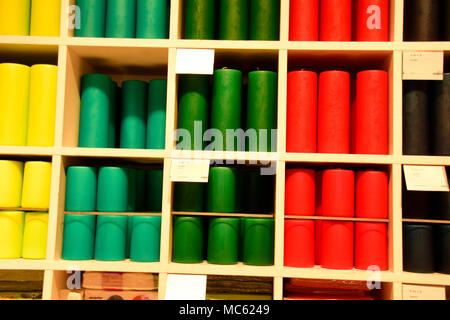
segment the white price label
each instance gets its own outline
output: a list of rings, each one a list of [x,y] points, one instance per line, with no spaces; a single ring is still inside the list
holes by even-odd
[[[176,62],[176,74],[199,74],[212,75],[214,72],[215,49],[177,49]]]
[[[189,159],[173,159],[172,162],[170,180],[173,182],[194,182],[207,183],[209,178],[209,170],[210,162],[209,160]]]
[[[403,80],[443,80],[444,68],[444,51],[435,52],[415,51],[408,52],[403,52]]]
[[[449,187],[445,169],[445,167],[441,166],[419,166],[405,165],[403,166],[405,177],[407,190],[412,191],[428,191],[445,192],[449,192]]]

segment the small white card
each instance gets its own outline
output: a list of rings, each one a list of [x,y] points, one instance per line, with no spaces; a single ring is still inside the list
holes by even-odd
[[[407,190],[412,191],[427,191],[446,192],[450,192],[449,188],[445,167],[441,166],[419,166],[405,165],[403,166],[405,177]]]
[[[415,51],[403,52],[403,80],[443,80],[444,68],[444,52],[442,51],[435,52]]]
[[[210,160],[192,159],[172,159],[172,162],[170,178],[171,182],[192,182],[207,183],[209,178],[209,174]]]
[[[444,286],[429,286],[407,285],[403,285],[403,300],[446,300],[446,290]]]
[[[214,72],[215,49],[177,49],[176,62],[176,74],[199,74],[212,75]]]
[[[207,275],[188,275],[172,274],[168,274],[167,283],[166,282],[165,300],[206,300],[206,295]]]

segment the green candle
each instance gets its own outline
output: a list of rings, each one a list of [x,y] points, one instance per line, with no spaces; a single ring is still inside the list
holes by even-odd
[[[106,23],[106,37],[111,38],[135,38],[136,34],[136,0],[108,0],[107,4]]]
[[[215,14],[215,4],[216,0],[185,0],[185,29],[184,31],[186,39],[214,39],[215,35]]]
[[[97,215],[78,215],[66,214],[64,218],[63,249],[62,250],[62,259],[67,260],[88,260],[93,259],[94,255],[95,232]]]
[[[249,9],[249,0],[220,0],[219,35],[219,40],[248,40],[248,21],[249,17],[248,13]]]
[[[78,17],[80,22],[80,28],[74,31],[76,37],[105,37],[105,28],[106,6],[106,0],[77,0],[76,3],[80,11],[80,16]]]
[[[183,212],[204,212],[204,197],[206,184],[202,183],[175,183],[174,190],[174,202],[173,207],[174,211]]]
[[[211,218],[209,224],[207,257],[208,263],[217,264],[236,264],[238,261],[239,235],[239,218]]]
[[[132,230],[130,254],[130,260],[138,262],[156,262],[160,260],[160,242],[161,220],[161,216],[135,216],[132,221]]]
[[[152,212],[162,212],[162,204],[163,182],[163,169],[153,169],[147,171],[147,192],[148,210]]]
[[[173,261],[180,263],[199,263],[203,261],[203,254],[204,222],[202,217],[174,217],[173,240]]]
[[[128,177],[128,207],[127,212],[142,212],[146,211],[146,192],[145,194],[146,178],[145,171],[132,168],[127,169]]]
[[[258,169],[249,171],[247,172],[246,199],[246,207],[245,212],[251,213],[255,213],[266,214],[274,212],[274,180],[273,176],[266,175],[262,175],[259,168]]]
[[[165,0],[137,0],[136,36],[136,38],[161,39],[167,39],[169,36],[169,1]]]
[[[243,232],[244,233],[242,242],[243,248],[243,260],[244,264],[262,266],[273,265],[274,255],[274,219],[247,218],[240,221],[244,223]]]
[[[113,81],[111,82],[110,103],[110,108],[109,135],[109,145],[108,143],[109,148],[115,148],[116,142],[116,132],[117,112],[118,86],[117,82]]]
[[[166,120],[166,111],[167,89],[167,80],[152,80],[149,84],[148,110],[147,127],[147,149],[165,149]]]
[[[213,90],[211,123],[211,127],[217,129],[222,133],[223,139],[218,147],[218,151],[227,150],[227,151],[244,150],[245,147],[240,148],[240,140],[230,135],[228,140],[227,137],[227,130],[236,130],[242,128],[241,123],[242,81],[242,75],[241,71],[229,69],[221,69],[214,72],[213,83]]]
[[[97,219],[97,224],[95,244],[95,259],[102,261],[120,261],[126,259],[126,242],[128,217],[126,216],[100,215]]]
[[[280,11],[280,0],[250,0],[250,40],[279,40]]]
[[[99,169],[98,180],[97,205],[97,211],[102,212],[126,212],[128,205],[128,174],[126,168],[114,167],[103,167]]]
[[[81,166],[72,166],[67,169],[66,180],[66,187],[65,210],[75,212],[93,212],[96,208],[97,184],[97,168]]]
[[[248,147],[248,151],[264,151],[275,152],[276,150],[275,146],[271,141],[274,137],[272,138],[271,130],[276,129],[277,113],[277,73],[270,71],[254,71],[249,73],[248,78],[247,125],[247,129],[252,129],[256,130],[257,141],[250,141]],[[260,130],[265,130],[266,134],[265,136],[261,134]]]
[[[236,186],[237,184],[237,171],[235,168],[223,167],[214,167],[210,169],[207,196],[207,211],[211,212],[226,213],[231,213],[236,212],[237,202]]]

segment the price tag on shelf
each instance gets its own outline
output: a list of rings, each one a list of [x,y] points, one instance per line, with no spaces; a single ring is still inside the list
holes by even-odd
[[[176,74],[199,74],[212,75],[214,71],[215,49],[177,49],[176,62]]]
[[[403,80],[443,80],[444,68],[444,52],[442,51],[435,52],[415,51],[403,52]]]
[[[405,165],[403,166],[405,177],[407,190],[412,191],[427,191],[446,192],[450,192],[446,174],[445,167],[441,166],[419,166]]]
[[[403,300],[446,300],[446,291],[445,286],[428,286],[408,285],[404,284],[403,287]]]
[[[172,162],[170,180],[173,182],[192,182],[207,183],[209,178],[209,172],[210,160],[190,159],[173,159]]]
[[[165,300],[206,300],[206,295],[207,275],[190,275],[172,274],[168,274],[166,286]]]

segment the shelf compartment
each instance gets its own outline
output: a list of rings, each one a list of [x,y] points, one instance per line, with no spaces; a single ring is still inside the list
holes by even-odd
[[[0,62],[17,63],[28,65],[39,64],[52,64],[57,65],[58,59],[58,47],[60,44],[59,38],[47,37],[14,36],[0,36]]]

